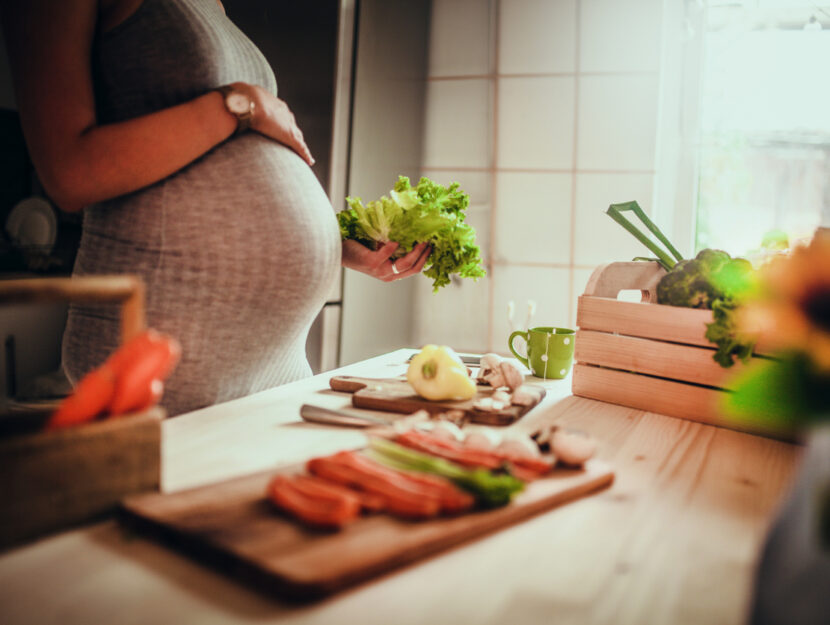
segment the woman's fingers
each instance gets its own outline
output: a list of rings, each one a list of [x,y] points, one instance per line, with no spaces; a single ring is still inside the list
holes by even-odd
[[[399,247],[399,243],[392,241],[385,243],[378,249],[374,251],[353,240],[345,239],[342,246],[342,264],[346,267],[356,270],[384,281],[389,282],[408,277],[421,272],[432,250],[426,243],[419,243],[410,252],[399,258],[393,260],[392,256]]]
[[[385,275],[379,276],[382,280],[391,281],[402,279],[420,273],[432,249],[425,243],[419,243],[410,252],[394,261],[390,259]]]
[[[306,143],[302,132],[297,125],[295,117],[285,102],[258,85],[253,85],[252,87],[256,95],[255,99],[257,103],[252,122],[252,129],[280,142],[294,150],[311,166],[315,162]]]
[[[302,131],[295,125],[291,134],[291,140],[288,147],[291,147],[307,162],[309,166],[313,166],[316,162],[311,153],[304,139]]]

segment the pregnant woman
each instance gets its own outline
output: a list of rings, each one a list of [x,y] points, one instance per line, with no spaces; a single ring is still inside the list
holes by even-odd
[[[262,390],[311,374],[304,348],[310,325],[324,303],[342,264],[386,281],[419,273],[430,251],[422,245],[393,263],[394,243],[373,252],[351,241],[342,246],[333,209],[311,170],[312,157],[287,105],[277,97],[277,81],[261,53],[232,23],[217,0],[2,0],[2,17],[21,120],[34,165],[49,196],[65,211],[83,210],[83,232],[74,274],[138,273],[146,281],[148,325],[180,339],[184,356],[166,388],[163,404],[174,415]],[[63,342],[63,365],[72,382],[102,362],[118,343],[118,311],[98,306],[72,305]]]

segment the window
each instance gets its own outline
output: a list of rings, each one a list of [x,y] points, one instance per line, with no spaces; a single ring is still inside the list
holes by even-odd
[[[809,237],[818,225],[830,225],[830,82],[826,77],[826,63],[830,58],[830,8],[803,0],[749,0],[728,2],[708,0],[697,22],[699,59],[696,136],[690,143],[694,151],[696,198],[694,249],[710,247],[724,249],[733,254],[753,256],[768,233],[778,230],[787,234],[790,240]],[[685,102],[696,94],[683,95]]]

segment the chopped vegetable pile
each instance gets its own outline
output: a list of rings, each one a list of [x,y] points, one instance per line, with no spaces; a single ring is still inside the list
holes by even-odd
[[[476,279],[485,275],[473,228],[465,222],[469,196],[460,189],[457,182],[446,187],[423,176],[415,187],[411,186],[409,178],[400,176],[389,197],[384,196],[365,205],[360,198],[346,197],[350,208],[338,213],[338,219],[342,238],[355,240],[373,249],[389,241],[394,241],[400,244],[395,256],[401,257],[419,243],[427,242],[432,249],[423,273],[433,280],[433,292],[450,283],[450,274]]]
[[[636,202],[610,205],[607,213],[655,254],[657,258],[644,260],[655,260],[668,272],[657,285],[658,303],[675,306],[712,309],[714,321],[707,325],[705,337],[718,347],[713,357],[721,366],[727,368],[733,366],[735,357],[747,362],[751,355],[755,342],[739,333],[734,314],[742,301],[750,292],[754,273],[751,263],[746,259],[730,257],[724,250],[704,249],[693,259],[685,259],[647,216]],[[643,223],[669,250],[670,254],[661,248],[621,214],[625,211],[632,211]]]
[[[529,483],[549,475],[557,463],[570,467],[582,467],[596,452],[596,443],[588,436],[563,431],[556,426],[549,426],[534,437],[526,433],[498,434],[487,427],[465,432],[450,421],[431,418],[425,414],[428,420],[415,427],[394,428],[396,432],[390,439],[379,437],[371,438],[368,449],[361,451],[342,451],[331,455],[313,458],[306,463],[306,473],[276,475],[268,484],[266,495],[276,507],[310,527],[337,530],[358,519],[362,514],[385,513],[408,520],[424,520],[467,512],[475,508],[493,508],[507,505]],[[542,446],[551,454],[542,455]]]

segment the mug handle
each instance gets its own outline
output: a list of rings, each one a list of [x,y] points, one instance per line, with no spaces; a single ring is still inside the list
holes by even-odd
[[[520,336],[524,339],[527,344],[528,340],[528,332],[522,331],[513,331],[509,337],[508,341],[508,345],[510,350],[524,366],[529,367],[529,363],[527,358],[523,357],[517,352],[513,346],[513,342],[516,336]]]

